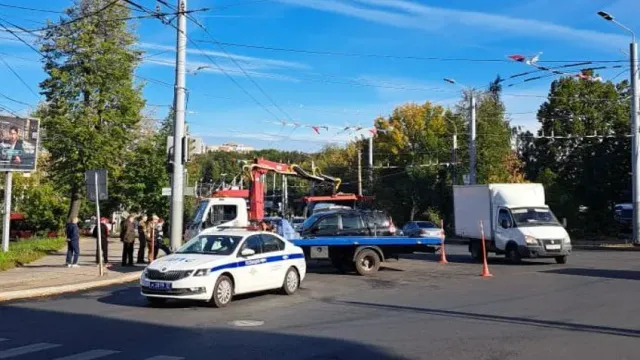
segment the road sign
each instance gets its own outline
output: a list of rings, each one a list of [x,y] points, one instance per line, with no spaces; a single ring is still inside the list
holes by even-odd
[[[96,202],[96,190],[99,194],[99,200],[108,200],[108,195],[107,178],[108,172],[104,168],[99,170],[88,170],[85,175],[85,180],[87,188],[87,196],[89,201]],[[97,180],[97,187],[96,184],[96,178]]]

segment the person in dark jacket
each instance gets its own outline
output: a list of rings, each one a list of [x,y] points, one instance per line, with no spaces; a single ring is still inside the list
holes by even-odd
[[[134,217],[130,215],[127,219],[125,225],[121,231],[124,233],[123,240],[122,262],[122,266],[134,266],[133,262],[134,246],[136,238],[136,234],[137,230],[134,221]]]
[[[139,247],[137,255],[137,264],[145,264],[145,248],[147,244],[147,239],[146,235],[147,229],[147,216],[143,215],[140,219],[137,227],[138,233],[138,237]]]
[[[93,237],[98,238],[98,228],[100,228],[101,234],[100,233],[101,239],[101,244],[103,260],[104,265],[108,266],[108,230],[107,226],[103,222],[99,222],[99,224],[94,227],[93,233]],[[99,254],[98,243],[96,243],[96,263],[99,264]]]
[[[66,263],[67,267],[78,267],[79,247],[79,235],[78,218],[74,217],[66,226],[66,237],[68,248],[66,258]]]

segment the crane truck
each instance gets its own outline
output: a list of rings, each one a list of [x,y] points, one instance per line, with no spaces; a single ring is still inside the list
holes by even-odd
[[[251,180],[249,190],[225,190],[217,192],[210,198],[201,201],[192,220],[187,227],[185,236],[188,240],[205,229],[216,227],[221,229],[233,227],[248,227],[253,223],[264,219],[264,189],[263,176],[269,172],[302,178],[317,183],[331,183],[333,191],[331,195],[319,197],[308,197],[307,201],[358,201],[360,195],[337,193],[342,179],[323,174],[316,170],[309,172],[294,164],[286,164],[257,158],[243,167]],[[354,269],[361,275],[370,275],[377,272],[382,261],[391,258],[398,258],[398,254],[418,252],[436,252],[444,239],[444,231],[440,237],[426,237],[414,238],[399,236],[330,236],[289,239],[292,243],[302,248],[307,258],[322,260],[329,260],[339,269],[347,270]]]

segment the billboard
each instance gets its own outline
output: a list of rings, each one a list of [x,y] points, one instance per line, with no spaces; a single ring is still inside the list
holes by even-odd
[[[39,120],[31,118],[23,118],[0,115],[0,172],[14,171],[21,172],[27,172],[35,170],[37,161],[37,157],[39,142]]]

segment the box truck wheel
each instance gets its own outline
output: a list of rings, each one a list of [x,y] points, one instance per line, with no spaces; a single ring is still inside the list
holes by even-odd
[[[472,259],[477,262],[482,262],[483,260],[482,250],[481,243],[478,241],[471,241],[469,246]]]
[[[555,257],[555,260],[557,264],[566,264],[567,262],[568,256],[564,255],[566,256],[559,256]]]
[[[506,251],[506,257],[509,262],[516,264],[520,263],[522,259],[520,254],[518,250],[518,246],[513,242],[511,242],[507,244]]]

